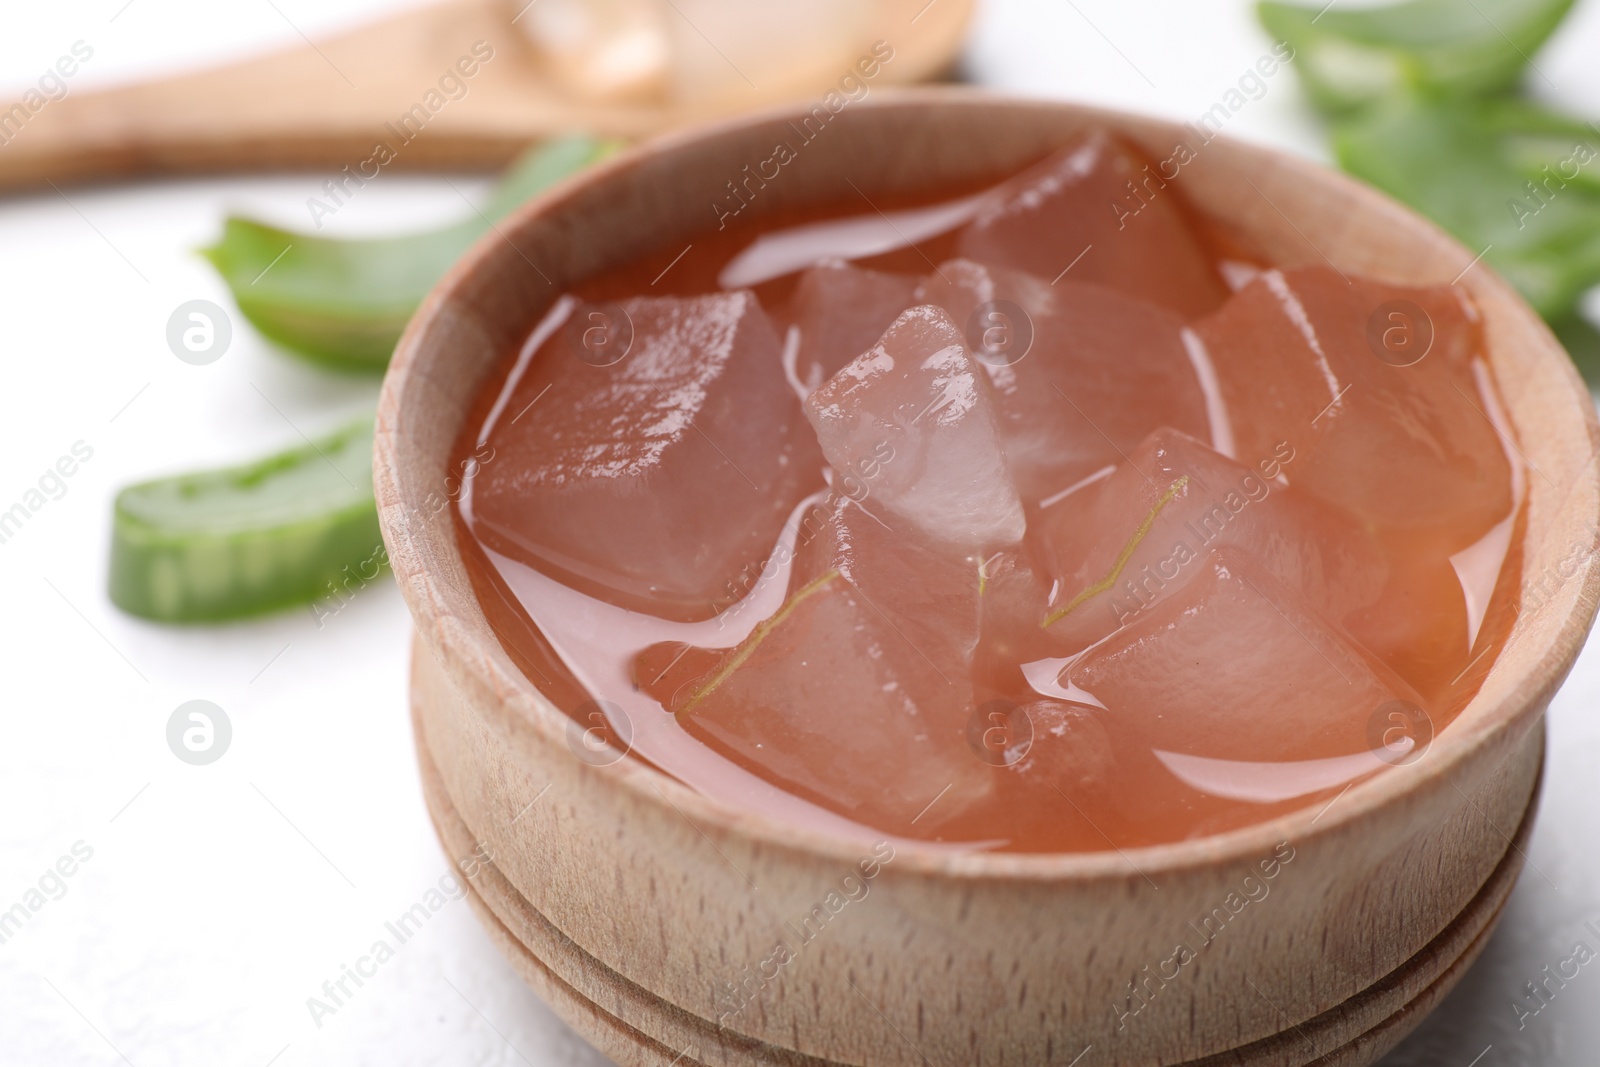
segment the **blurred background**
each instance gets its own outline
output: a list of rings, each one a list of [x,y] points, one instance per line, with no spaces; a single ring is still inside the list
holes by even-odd
[[[513,19],[528,53],[504,51],[482,65],[486,75],[354,195],[329,198],[347,131],[371,128],[356,85],[382,95],[384,58],[324,44],[358,28],[428,7],[394,0],[110,0],[8,6],[0,47],[0,108],[23,102],[26,122],[0,125],[0,434],[0,515],[21,503],[26,520],[0,526],[0,597],[6,688],[0,718],[0,914],[22,902],[27,918],[0,929],[0,1063],[69,1065],[604,1064],[525,988],[458,897],[419,796],[406,699],[409,616],[388,578],[365,582],[350,596],[214,626],[168,626],[119,611],[107,595],[113,495],[128,483],[300,447],[372,409],[378,373],[295,356],[261,334],[238,309],[266,273],[203,259],[232,214],[323,238],[371,237],[448,227],[488,212],[497,173],[520,134],[489,106],[517,88],[507,69],[537,53],[560,94],[536,122],[553,131],[583,115],[599,133],[626,135],[769,96],[818,99],[835,78],[835,52],[858,41],[874,5],[820,1],[811,5],[655,4],[542,0],[462,5],[463,16]],[[1587,967],[1535,1016],[1525,1012],[1526,985],[1584,944],[1600,951],[1600,813],[1591,788],[1600,753],[1600,652],[1591,646],[1551,708],[1549,766],[1529,864],[1490,947],[1447,1004],[1385,1064],[1592,1065],[1600,1044],[1600,981]],[[1275,44],[1252,4],[1230,0],[977,0],[920,0],[908,9],[926,50],[901,52],[930,71],[1002,92],[1071,99],[1193,122],[1226,97]],[[1426,18],[1481,19],[1516,57],[1497,91],[1544,115],[1600,120],[1600,1],[1428,0]],[[1315,100],[1296,64],[1247,86],[1226,133],[1333,164],[1330,137],[1382,103]],[[134,174],[159,154],[104,150],[105,124],[152,123],[168,108],[198,112],[187,147],[163,161],[242,159],[229,175]],[[1572,291],[1533,293],[1583,362],[1600,305],[1588,285],[1595,244],[1506,259],[1508,271],[1558,263]],[[313,1017],[306,1004],[430,891],[446,904],[332,1015]],[[287,48],[305,62],[289,79],[138,95],[122,86],[238,63]],[[203,760],[170,739],[175,710],[199,699],[215,731]],[[213,333],[185,356],[170,327],[197,300]],[[1338,0],[1306,9],[1310,38],[1370,4]],[[89,114],[78,155],[50,141],[56,114]],[[397,75],[375,114],[422,93]],[[1548,120],[1557,147],[1600,134]],[[227,130],[261,129],[268,147],[229,146]],[[1494,198],[1486,243],[1517,214]],[[1354,76],[1380,94],[1392,88],[1370,63]],[[100,113],[72,111],[101,90],[118,90]],[[1467,142],[1487,144],[1503,127],[1465,127]],[[454,109],[479,132],[451,141]],[[1464,173],[1461,160],[1439,159],[1440,182]],[[413,168],[454,159],[468,166],[431,174]],[[1471,245],[1477,220],[1446,220]]]

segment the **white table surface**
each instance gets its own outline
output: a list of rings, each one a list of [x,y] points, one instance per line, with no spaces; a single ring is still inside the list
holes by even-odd
[[[238,318],[231,350],[209,367],[180,363],[165,346],[165,322],[175,306],[198,296],[232,307],[223,285],[191,250],[210,239],[229,208],[304,227],[305,204],[325,175],[152,183],[0,199],[0,511],[10,506],[80,440],[94,455],[0,552],[4,694],[0,699],[0,912],[20,901],[73,846],[92,854],[0,951],[0,1064],[97,1065],[604,1064],[526,990],[461,902],[450,902],[335,1014],[314,1023],[306,1003],[448,871],[420,800],[404,695],[409,619],[393,583],[375,584],[323,627],[304,609],[241,625],[184,630],[145,624],[116,612],[104,595],[109,507],[115,487],[137,478],[250,456],[331,427],[372,402],[373,380],[326,375],[274,350]],[[1588,967],[1521,1029],[1511,1001],[1580,940],[1600,952],[1584,921],[1600,919],[1600,824],[1592,791],[1600,753],[1600,651],[1592,643],[1550,711],[1550,762],[1531,861],[1487,952],[1446,1005],[1386,1064],[1591,1065],[1600,1060],[1600,966]],[[983,5],[964,63],[972,80],[1020,92],[1085,100],[1189,119],[1208,109],[1269,46],[1236,0],[993,0]],[[106,0],[45,5],[11,0],[0,36],[0,99],[9,102],[78,39],[95,48],[72,91],[230,58],[343,27],[396,5],[374,0]],[[442,180],[386,174],[328,223],[330,233],[382,232],[457,217],[467,208]],[[1600,3],[1588,0],[1539,61],[1541,90],[1581,113],[1600,114]],[[1283,71],[1232,121],[1231,134],[1325,157],[1293,75]],[[206,767],[184,765],[166,747],[165,724],[178,704],[201,697],[224,707],[235,732],[225,757]],[[485,184],[455,181],[471,197]]]

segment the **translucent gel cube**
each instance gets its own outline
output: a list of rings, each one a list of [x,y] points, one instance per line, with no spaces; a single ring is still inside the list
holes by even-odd
[[[1388,580],[1375,603],[1344,618],[1345,626],[1358,641],[1426,697],[1428,705],[1433,708],[1471,661],[1473,642],[1465,596],[1457,574],[1443,554],[1424,546],[1388,545],[1385,552],[1392,562]]]
[[[851,550],[840,553],[823,549],[808,554],[811,561],[834,563],[817,574],[797,563],[788,601],[739,646],[717,657],[707,674],[689,684],[673,682],[670,708],[686,730],[729,758],[823,806],[886,832],[927,836],[988,798],[994,787],[994,769],[975,756],[965,737],[974,710],[968,671],[976,618],[968,623],[965,635],[919,625],[903,611],[910,603],[880,603],[846,574],[841,562],[870,586],[869,561]]]
[[[971,358],[960,331],[941,308],[921,305],[904,312],[871,348],[851,362],[808,398],[804,406],[835,476],[834,487],[859,501],[894,530],[902,528],[970,551],[991,551],[1020,541],[1026,528],[1021,502],[1006,466],[998,422],[986,375]]]
[[[978,638],[983,582],[979,560],[913,530],[891,530],[858,503],[836,492],[816,514],[827,517],[818,523],[804,522],[797,540],[795,574],[817,575],[836,569],[856,587],[863,599],[932,663],[958,663],[965,676]]]
[[[917,299],[942,306],[964,330],[994,388],[1008,461],[1024,500],[1045,500],[1118,459],[1158,426],[1171,426],[1205,440],[1212,439],[1205,400],[1182,338],[1183,319],[1172,311],[1103,286],[1065,280],[1055,284],[1020,271],[963,260],[945,262],[923,280]],[[1021,357],[1003,347],[1008,342],[1029,345]]]
[[[1320,759],[1370,752],[1369,727],[1373,716],[1393,700],[1419,700],[1403,681],[1278,582],[1245,552],[1227,549],[1206,555],[1194,580],[1092,649],[1069,670],[1072,682],[1104,705],[1116,730],[1153,750],[1221,760],[1278,762]]]
[[[1287,452],[1273,455],[1251,470],[1178,431],[1162,428],[1146,438],[1080,512],[1051,516],[1047,533],[1059,583],[1047,614],[1050,632],[1074,652],[1129,623],[1173,595],[1203,572],[1208,552],[1226,546],[1246,550],[1267,575],[1325,616],[1337,620],[1376,601],[1387,577],[1387,563],[1375,539],[1343,514],[1282,484],[1274,475],[1294,471],[1300,459]]]
[[[981,698],[1000,697],[1021,701],[1030,699],[1030,692],[1019,665],[1034,660],[1064,655],[1069,651],[1062,639],[1039,625],[1048,613],[1052,580],[1033,566],[1030,554],[1022,550],[1005,550],[983,560],[978,604],[980,613],[979,642],[973,670],[975,687]]]
[[[632,323],[633,341],[625,357],[610,366],[595,366],[578,359],[559,330],[540,350],[493,431],[494,457],[482,462],[472,484],[474,530],[489,548],[550,571],[606,599],[670,617],[706,617],[736,595],[736,576],[769,554],[784,520],[803,496],[820,485],[820,470],[802,457],[815,456],[815,445],[780,368],[778,338],[753,294],[743,291],[688,298],[632,299],[622,305]]]
[[[1163,178],[1159,161],[1147,161],[1137,150],[1101,130],[1085,134],[1006,183],[960,235],[956,251],[967,259],[1027,271],[1051,282],[1066,273],[1073,281],[1098,283],[1169,308],[1185,316],[1199,316],[1221,305],[1228,291],[1190,224],[1176,184]]]
[[[807,391],[812,391],[873,345],[904,310],[919,302],[913,299],[915,277],[857,268],[839,259],[825,260],[803,273],[788,304],[786,324],[798,330],[798,346],[794,355],[792,371],[798,384]]]
[[[1127,838],[1121,800],[1131,785],[1124,765],[1117,758],[1101,709],[1061,701],[1036,699],[1010,708],[1003,705],[990,705],[991,730],[1004,731],[1012,742],[1005,751],[995,799],[988,813],[989,834],[1029,841],[1031,850],[1101,851]]]
[[[1507,456],[1473,377],[1471,363],[1482,347],[1476,310],[1454,288],[1410,289],[1364,280],[1347,280],[1328,266],[1266,272],[1243,287],[1222,310],[1195,325],[1194,333],[1215,368],[1226,403],[1235,414],[1233,430],[1240,461],[1252,461],[1285,442],[1298,453],[1290,483],[1339,506],[1380,532],[1436,534],[1447,554],[1467,546],[1512,510]]]

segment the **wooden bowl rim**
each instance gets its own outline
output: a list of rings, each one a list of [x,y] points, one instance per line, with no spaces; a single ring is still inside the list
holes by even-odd
[[[1566,496],[1586,487],[1595,507],[1589,524],[1590,552],[1568,583],[1577,587],[1564,614],[1547,614],[1527,633],[1522,613],[1512,629],[1518,640],[1537,637],[1545,650],[1516,677],[1505,698],[1488,705],[1484,696],[1490,678],[1504,671],[1509,638],[1477,694],[1416,763],[1377,774],[1352,786],[1325,820],[1311,806],[1222,833],[1156,845],[1082,853],[1010,853],[964,852],[896,838],[896,869],[968,880],[1122,881],[1258,859],[1282,841],[1307,842],[1359,821],[1455,771],[1504,737],[1533,725],[1581,650],[1600,597],[1600,426],[1588,388],[1544,322],[1500,276],[1480,263],[1463,282],[1476,292],[1494,295],[1549,341],[1533,359],[1555,359],[1578,403],[1590,446],[1589,456]],[[397,345],[382,386],[376,426],[375,478],[382,529],[398,582],[422,639],[440,657],[452,681],[476,693],[485,707],[517,717],[558,746],[569,719],[518,669],[485,623],[472,588],[445,588],[427,571],[428,539],[415,536],[400,488],[406,443],[398,433],[400,403],[428,351],[427,338],[468,280],[488,269],[501,244],[582,192],[626,174],[641,162],[804,114],[804,106],[790,103],[662,134],[641,142],[536,196],[478,241],[426,296]],[[702,833],[710,830],[745,839],[758,848],[801,853],[849,865],[860,855],[862,841],[772,819],[724,805],[642,761],[625,758],[609,766],[588,768],[654,807],[668,801]],[[1095,106],[997,93],[976,87],[882,87],[850,109],[930,114],[934,110],[993,108],[1013,114],[1063,112],[1116,132],[1137,129],[1179,135],[1179,122]],[[1222,134],[1207,142],[1207,149],[1245,157],[1264,170],[1284,170],[1308,184],[1332,189],[1385,219],[1391,232],[1432,238],[1456,252],[1463,269],[1480,259],[1436,225],[1378,191],[1314,162]],[[446,558],[461,566],[452,520],[450,535],[441,539]]]

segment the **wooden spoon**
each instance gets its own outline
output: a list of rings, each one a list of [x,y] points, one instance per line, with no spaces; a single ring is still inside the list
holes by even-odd
[[[894,55],[852,90],[856,95],[880,85],[924,80],[946,69],[959,48],[973,0],[879,0],[866,17],[858,46],[839,54],[837,70],[809,85],[777,84],[761,68],[742,71],[733,90],[695,103],[664,102],[627,105],[586,103],[563,93],[521,27],[513,24],[522,5],[500,0],[450,0],[331,38],[228,67],[111,90],[70,96],[43,106],[0,150],[0,190],[157,174],[297,168],[487,168],[501,165],[532,140],[571,130],[632,137],[785,99],[822,98],[883,40]],[[684,18],[678,4],[669,4],[668,17]],[[443,78],[459,98],[439,90]]]

